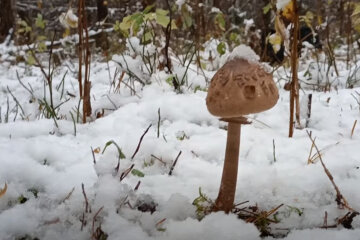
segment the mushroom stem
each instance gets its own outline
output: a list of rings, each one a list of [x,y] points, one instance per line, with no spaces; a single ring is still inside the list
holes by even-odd
[[[237,122],[233,122],[229,121],[228,126],[227,140],[225,158],[220,189],[219,194],[215,203],[215,209],[228,213],[232,210],[234,202],[236,188],[238,167],[238,161],[240,141],[241,124]]]

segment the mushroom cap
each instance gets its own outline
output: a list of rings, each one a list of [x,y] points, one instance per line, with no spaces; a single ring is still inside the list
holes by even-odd
[[[211,82],[206,100],[207,108],[211,114],[224,118],[233,118],[248,114],[261,112],[271,108],[276,104],[279,97],[277,88],[270,73],[266,72],[258,63],[250,62],[247,59],[236,58],[227,62],[227,63],[219,69],[212,79]]]

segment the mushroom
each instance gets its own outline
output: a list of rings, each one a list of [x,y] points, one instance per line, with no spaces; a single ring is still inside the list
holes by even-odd
[[[271,108],[275,105],[279,97],[277,88],[272,78],[272,74],[266,72],[262,66],[257,62],[238,57],[229,61],[222,67],[218,71],[214,76],[211,81],[206,100],[207,107],[210,113],[221,118],[220,120],[228,122],[227,140],[225,158],[219,194],[215,203],[214,210],[221,211],[228,213],[233,209],[236,187],[237,178],[240,137],[241,124],[250,124],[244,115],[261,112]]]

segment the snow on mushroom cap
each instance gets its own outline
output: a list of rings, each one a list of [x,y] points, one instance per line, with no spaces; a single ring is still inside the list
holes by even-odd
[[[242,44],[233,49],[233,50],[227,58],[227,62],[237,58],[246,60],[250,63],[258,63],[260,59],[260,58],[250,47],[243,44]]]
[[[253,50],[253,49],[246,45],[242,44],[234,48],[232,52],[223,58],[221,60],[221,66],[222,66],[228,62],[235,59],[242,59],[246,60],[250,63],[254,63],[259,65],[263,70],[271,74],[272,70],[271,66],[266,63],[262,62],[260,62],[260,58]]]

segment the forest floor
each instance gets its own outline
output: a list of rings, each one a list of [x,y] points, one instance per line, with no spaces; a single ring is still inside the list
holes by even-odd
[[[102,116],[85,124],[75,123],[79,100],[77,76],[72,71],[77,65],[60,66],[53,74],[54,105],[59,107],[57,128],[53,119],[46,119],[43,115],[44,104],[40,101],[45,95],[49,102],[49,94],[40,69],[22,64],[14,65],[4,62],[0,65],[0,105],[1,109],[0,140],[0,189],[7,183],[7,190],[0,200],[0,239],[106,239],[144,240],[149,239],[260,239],[261,233],[255,225],[238,218],[238,214],[210,213],[199,222],[200,205],[217,198],[222,171],[226,140],[226,125],[208,112],[206,105],[206,79],[211,79],[215,71],[200,72],[195,65],[190,65],[187,83],[181,94],[175,93],[164,72],[155,73],[151,78],[152,84],[143,86],[136,84],[132,87],[136,94],[124,82],[118,90],[110,85],[116,70],[116,64],[97,61],[91,64],[91,98],[93,111]],[[251,124],[242,127],[238,179],[235,203],[243,203],[238,208],[255,209],[255,213],[281,207],[268,217],[273,223],[256,224],[274,236],[290,239],[358,239],[360,232],[360,216],[354,217],[350,223],[351,230],[345,228],[342,218],[350,211],[345,207],[340,209],[336,201],[336,191],[324,169],[308,135],[310,133],[321,153],[321,158],[349,207],[360,211],[360,126],[354,126],[355,121],[360,121],[360,85],[355,61],[348,70],[345,62],[337,61],[338,77],[332,67],[328,73],[325,62],[320,56],[320,66],[311,60],[301,60],[299,74],[303,89],[301,93],[302,129],[295,129],[293,138],[288,138],[289,112],[289,92],[282,89],[291,71],[282,67],[273,74],[280,93],[278,103],[271,110],[250,116]],[[312,91],[326,83],[325,79],[333,84],[330,91]],[[307,116],[307,98],[312,93],[311,118]],[[354,81],[354,89],[345,88],[349,81]],[[199,188],[204,198],[199,197]],[[308,163],[310,154],[313,161]],[[197,199],[197,206],[192,204]]]

